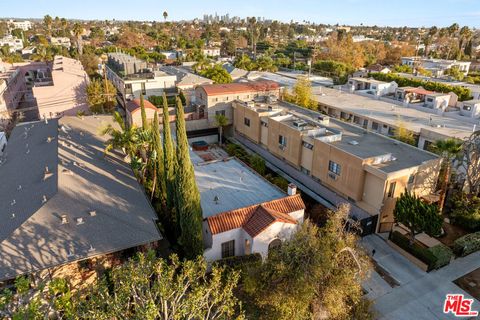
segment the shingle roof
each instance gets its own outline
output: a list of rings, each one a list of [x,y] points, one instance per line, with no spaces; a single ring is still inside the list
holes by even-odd
[[[128,101],[126,105],[127,110],[131,113],[140,110],[140,99],[133,99],[135,100]],[[145,99],[144,100],[144,106],[146,109],[150,109],[157,110],[157,108],[149,101]]]
[[[244,83],[215,84],[211,85],[203,85],[201,86],[205,91],[208,96],[212,96],[219,95],[240,93],[251,92],[259,92],[266,91],[275,90],[280,88],[279,84],[273,81],[265,80],[260,81],[256,81]]]
[[[257,235],[274,222],[279,221],[290,223],[296,223],[295,219],[289,216],[289,213],[305,209],[305,205],[299,194],[290,196],[242,208],[221,213],[207,218],[207,221],[212,234],[216,234],[242,227],[253,237]]]
[[[18,125],[13,131],[6,150],[8,159],[0,168],[0,247],[0,280],[13,278],[17,276],[84,259],[145,244],[162,239],[155,224],[156,215],[131,169],[116,152],[104,158],[103,151],[105,138],[98,135],[99,129],[112,122],[110,115],[80,118],[76,117],[64,117],[59,120],[49,120],[48,124],[41,122]],[[44,171],[47,164],[51,175],[44,181]],[[25,139],[25,127],[29,130]],[[62,223],[62,216],[66,218],[66,223]]]

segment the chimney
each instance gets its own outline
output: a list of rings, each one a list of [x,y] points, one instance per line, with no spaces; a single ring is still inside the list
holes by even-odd
[[[67,215],[62,215],[61,218],[61,223],[64,224],[68,224],[68,220]]]
[[[287,192],[289,196],[292,196],[296,194],[297,192],[297,186],[295,184],[291,183],[288,186]]]

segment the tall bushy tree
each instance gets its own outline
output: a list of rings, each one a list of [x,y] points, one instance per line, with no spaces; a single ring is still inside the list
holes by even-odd
[[[176,199],[177,219],[180,233],[179,242],[182,247],[184,253],[187,258],[194,258],[203,253],[202,228],[202,211],[200,203],[200,194],[195,179],[193,166],[190,158],[188,141],[186,131],[183,106],[179,98],[177,98],[176,127],[176,132],[177,146],[176,150],[177,162],[175,182]]]
[[[166,188],[164,176],[164,154],[163,147],[160,135],[159,121],[157,112],[155,112],[154,116],[152,129],[153,133],[153,144],[154,144],[152,152],[153,179],[152,188],[152,198],[156,194],[161,203],[164,204],[166,195]]]
[[[143,130],[146,130],[148,128],[148,124],[145,107],[144,103],[144,99],[143,94],[140,94],[140,100],[141,114],[142,126]]]
[[[429,204],[423,201],[414,194],[409,192],[407,189],[398,199],[395,206],[394,213],[395,221],[403,224],[410,230],[410,241],[412,245],[415,240],[415,234],[417,233],[424,232],[431,236],[438,236],[441,231],[443,219],[436,204]]]
[[[166,206],[169,211],[173,211],[175,204],[175,151],[173,141],[171,134],[169,118],[168,102],[165,93],[163,95],[163,139],[164,161],[164,177],[166,189]],[[175,216],[172,212],[171,219],[171,223],[174,223]]]

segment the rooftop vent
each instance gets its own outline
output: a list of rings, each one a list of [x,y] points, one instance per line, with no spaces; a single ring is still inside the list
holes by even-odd
[[[17,200],[13,199],[10,204],[12,206],[14,206],[16,203],[16,201]]]
[[[48,165],[47,167],[46,165],[44,173],[44,177],[43,179],[44,181],[51,177],[52,175],[53,177],[53,173],[49,171]]]
[[[71,170],[67,169],[64,168],[62,171],[63,174],[68,175],[73,175],[73,172]]]
[[[67,215],[62,215],[61,218],[61,223],[64,224],[68,224],[69,221],[68,220]]]
[[[350,145],[354,145],[355,146],[359,144],[359,142],[355,140],[352,140],[348,142]]]
[[[94,245],[90,245],[90,248],[87,250],[90,252],[92,252],[96,250],[93,246]]]
[[[16,215],[14,214],[16,213],[11,213],[11,219],[14,219]]]
[[[18,185],[17,187],[17,191],[23,190],[22,189],[22,185]]]
[[[84,224],[84,220],[83,217],[80,217],[76,218],[76,222],[78,226],[79,225]]]
[[[90,212],[89,210],[89,214],[91,217],[95,217],[97,214],[96,210],[91,210]]]
[[[45,194],[44,196],[43,194],[42,201],[43,204],[47,202],[47,198]]]
[[[301,120],[295,120],[294,122],[293,120],[293,125],[298,128],[301,128],[307,126],[307,123],[305,121]]]
[[[54,137],[49,136],[47,139],[47,143],[49,143],[53,141],[54,139]]]
[[[215,204],[219,204],[219,197],[217,196],[215,196],[214,199]]]

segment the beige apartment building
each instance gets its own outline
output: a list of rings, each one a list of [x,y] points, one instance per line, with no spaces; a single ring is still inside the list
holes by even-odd
[[[281,107],[262,104],[251,105],[236,100],[233,104],[234,114],[234,127],[235,133],[260,146],[271,154],[287,163],[292,167],[318,182],[321,186],[326,187],[369,214],[372,217],[377,216],[376,232],[385,232],[390,230],[394,222],[393,213],[396,198],[407,189],[421,196],[430,197],[434,194],[441,160],[436,155],[386,137],[316,113],[302,112],[296,109],[291,109],[286,105]]]
[[[210,124],[213,125],[215,121],[215,114],[223,114],[228,118],[230,123],[232,123],[233,116],[232,107],[233,100],[250,101],[259,100],[257,101],[277,100],[280,96],[280,91],[281,89],[278,83],[271,81],[264,80],[262,81],[255,81],[243,83],[217,84],[197,86],[195,90],[195,103],[199,109],[200,114],[206,112],[208,113],[207,117]]]

